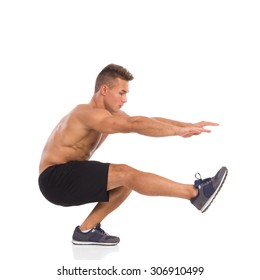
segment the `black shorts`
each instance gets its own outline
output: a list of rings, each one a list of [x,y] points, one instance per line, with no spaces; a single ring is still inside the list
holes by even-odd
[[[105,202],[109,201],[109,192],[107,191],[107,187],[109,163],[103,163],[95,161],[72,161],[67,163],[51,166],[49,167],[40,174],[38,181],[41,192],[47,200],[57,205],[66,206],[74,206],[94,202]]]

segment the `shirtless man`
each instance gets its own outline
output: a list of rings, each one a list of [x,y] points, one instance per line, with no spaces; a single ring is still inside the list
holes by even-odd
[[[66,206],[80,205],[92,202],[98,202],[90,214],[81,225],[76,227],[73,234],[72,243],[78,244],[116,245],[121,240],[117,237],[109,235],[100,227],[100,223],[106,216],[117,208],[128,197],[132,190],[144,195],[176,197],[190,200],[192,204],[202,212],[208,208],[223,184],[227,174],[227,167],[222,167],[214,177],[205,179],[197,178],[194,184],[181,184],[154,174],[140,171],[124,164],[117,164],[103,163],[90,160],[91,156],[110,134],[119,133],[137,133],[142,135],[154,137],[173,136],[189,137],[210,132],[205,126],[216,126],[216,123],[202,121],[194,124],[181,122],[163,118],[150,118],[142,116],[129,116],[120,109],[127,102],[128,84],[133,78],[132,74],[120,65],[110,64],[101,71],[97,77],[95,87],[95,92],[89,103],[76,106],[72,111],[61,120],[51,134],[44,148],[41,159],[39,169],[40,174],[39,179],[40,190],[47,200],[57,205]]]

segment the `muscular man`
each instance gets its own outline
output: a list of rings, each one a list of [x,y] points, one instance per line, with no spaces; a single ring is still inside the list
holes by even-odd
[[[119,133],[137,133],[142,135],[154,137],[173,136],[189,137],[210,132],[205,126],[214,126],[218,125],[212,122],[186,123],[163,118],[150,118],[142,116],[131,117],[121,110],[122,107],[127,100],[128,84],[133,78],[132,74],[120,65],[110,64],[103,69],[96,78],[95,92],[89,103],[76,106],[72,111],[61,120],[51,134],[44,148],[41,159],[39,169],[40,174],[39,179],[40,190],[47,200],[57,205],[66,206],[80,205],[92,202],[98,202],[92,211],[81,225],[75,228],[72,243],[77,244],[87,244],[116,245],[120,239],[115,236],[108,235],[100,226],[102,220],[119,206],[128,197],[132,190],[144,195],[176,197],[190,200],[192,204],[202,212],[208,208],[223,184],[227,174],[227,167],[222,167],[214,177],[205,179],[197,178],[194,184],[181,184],[154,174],[140,171],[124,164],[103,163],[90,160],[91,156],[110,134]]]

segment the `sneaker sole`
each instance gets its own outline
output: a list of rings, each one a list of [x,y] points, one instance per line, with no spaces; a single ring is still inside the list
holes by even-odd
[[[94,242],[90,242],[80,241],[72,240],[72,243],[75,245],[93,245],[108,246],[114,246],[118,244],[119,243],[108,243]]]
[[[200,211],[203,213],[209,208],[212,203],[222,187],[226,179],[228,172],[227,168],[226,171],[224,174],[224,176],[223,176],[221,181],[218,187],[214,193],[205,204]]]

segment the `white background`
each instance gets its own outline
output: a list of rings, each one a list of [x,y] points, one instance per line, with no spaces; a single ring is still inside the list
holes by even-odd
[[[7,280],[33,276],[39,279],[60,279],[56,272],[63,264],[70,269],[76,266],[91,267],[114,265],[147,269],[151,266],[205,266],[205,273],[197,279],[216,279],[241,276],[256,279],[258,275],[259,251],[259,108],[260,42],[259,37],[260,25],[258,1],[150,1],[56,1],[0,1],[0,48],[1,180],[1,273]],[[212,127],[212,133],[188,139],[174,137],[153,139],[137,135],[112,135],[93,158],[104,162],[125,163],[142,170],[156,173],[180,182],[193,183],[195,172],[200,172],[203,177],[213,176],[223,164],[229,168],[229,175],[221,192],[207,213],[201,214],[187,201],[171,198],[153,198],[134,194],[101,224],[108,233],[120,236],[121,244],[113,248],[77,247],[71,245],[71,236],[75,227],[83,221],[94,205],[66,208],[55,206],[47,202],[40,193],[37,185],[39,161],[42,149],[49,134],[60,118],[79,103],[86,103],[92,97],[95,79],[100,70],[110,63],[116,63],[128,68],[136,77],[130,84],[130,91],[125,111],[132,115],[160,116],[190,122],[205,120],[221,123],[219,127]],[[150,279],[148,275],[138,278]]]

